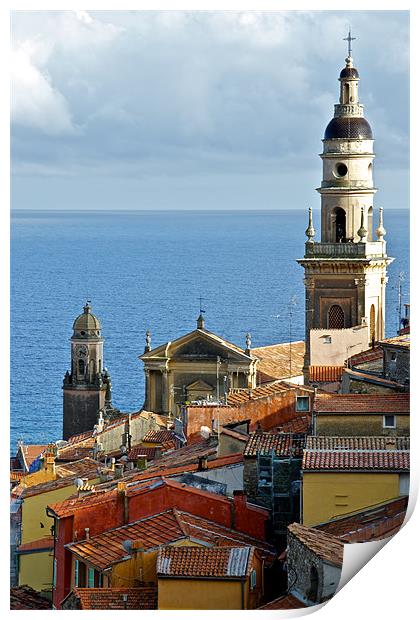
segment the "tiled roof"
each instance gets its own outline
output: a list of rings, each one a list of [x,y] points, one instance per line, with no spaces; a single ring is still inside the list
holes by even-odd
[[[91,479],[97,478],[99,476],[98,471],[99,468],[103,469],[100,463],[89,458],[71,464],[72,470],[69,465],[64,466],[69,470],[66,472],[62,472],[69,474],[49,481],[27,487],[24,486],[25,478],[23,478],[19,486],[14,489],[13,493],[23,498],[48,492],[68,486],[74,485],[75,478],[82,477],[82,476]]]
[[[244,457],[255,457],[257,453],[268,454],[274,451],[277,456],[302,456],[304,445],[304,439],[295,437],[290,433],[274,433],[255,431],[250,436],[244,451]]]
[[[69,498],[61,502],[57,502],[49,505],[48,508],[52,510],[56,515],[57,517],[62,518],[73,514],[78,510],[91,507],[105,502],[114,500],[118,490],[114,487],[113,489],[104,491],[95,491],[95,493],[79,497],[77,496]]]
[[[344,546],[343,541],[333,535],[327,534],[319,530],[296,523],[292,523],[288,528],[288,533],[295,537],[316,555],[324,561],[335,566],[341,567],[343,562]]]
[[[303,369],[305,349],[305,341],[296,341],[296,342],[276,344],[252,349],[251,354],[259,359],[257,370],[275,379],[286,379],[292,377],[303,375]]]
[[[215,547],[211,548],[201,547],[167,547],[160,550],[157,559],[157,572],[159,576],[172,577],[200,577],[233,579],[248,575],[251,565],[253,553],[253,547]]]
[[[53,536],[47,536],[40,539],[22,544],[18,548],[18,552],[22,553],[26,552],[37,551],[45,550],[46,551],[54,548],[54,540]]]
[[[355,413],[359,414],[370,413],[409,413],[410,407],[410,393],[378,394],[338,394],[318,393],[314,400],[314,411],[318,413],[346,413],[350,414]]]
[[[307,606],[293,595],[289,594],[289,595],[282,596],[258,608],[262,610],[266,610],[297,609],[307,607]]]
[[[312,420],[310,414],[300,414],[286,422],[278,426],[277,427],[277,431],[285,433],[293,433],[297,434],[301,433],[305,434],[309,432],[311,426]]]
[[[80,609],[85,610],[139,610],[137,609],[152,610],[157,609],[157,588],[153,586],[149,587],[144,586],[136,588],[74,588],[74,595],[80,600]]]
[[[334,470],[345,471],[392,471],[396,472],[403,471],[409,471],[409,452],[388,450],[382,451],[353,451],[349,450],[339,451],[321,451],[305,450],[302,465],[302,470],[307,471],[314,471],[318,470],[329,471]]]
[[[335,382],[340,381],[343,373],[343,366],[309,366],[309,381],[314,382]]]
[[[219,433],[230,437],[242,442],[247,442],[249,435],[241,432],[239,432],[230,428],[222,427]]]
[[[410,437],[362,436],[308,436],[306,440],[306,450],[325,450],[329,451],[334,450],[349,450],[353,451],[358,450],[409,450],[410,446]]]
[[[391,346],[396,346],[401,347],[406,349],[410,349],[410,333],[409,333],[401,335],[395,336],[391,338],[385,339],[380,342],[380,345]]]
[[[127,456],[129,461],[135,461],[141,457],[146,457],[146,461],[151,461],[155,458],[157,450],[160,448],[152,447],[145,447],[141,445],[135,447],[131,449]]]
[[[380,347],[376,346],[375,347],[355,354],[348,359],[347,363],[348,367],[357,366],[363,364],[365,364],[379,360],[382,360],[383,356],[383,351]]]
[[[28,470],[33,461],[38,457],[48,448],[48,444],[20,444],[17,454],[21,453],[24,459]]]
[[[103,471],[105,469],[103,465],[98,462],[90,457],[84,457],[84,458],[63,464],[57,464],[56,469],[56,474],[60,477],[64,477],[72,475],[78,477],[84,477],[89,476],[97,471],[99,466]]]
[[[272,563],[276,556],[275,548],[271,545],[242,533],[218,524],[212,521],[194,515],[186,512],[175,510],[176,515],[181,526],[185,534],[191,538],[218,546],[235,546],[239,545],[252,546],[258,549],[259,553],[268,563]]]
[[[184,533],[173,511],[171,510],[160,514],[154,515],[124,526],[110,530],[84,541],[68,544],[67,548],[73,553],[96,568],[102,570],[117,562],[121,561],[127,556],[128,552],[122,545],[124,541],[129,540],[138,542],[140,547],[146,549],[157,547],[185,537]]]
[[[52,603],[30,587],[26,585],[16,587],[12,587],[10,590],[10,610],[33,610],[52,609]]]
[[[276,393],[285,392],[291,389],[291,386],[280,381],[277,381],[272,383],[260,386],[253,389],[244,388],[242,389],[237,389],[229,393],[227,397],[227,404],[230,406],[234,406],[239,405],[248,401],[275,395]]]
[[[332,534],[348,542],[362,542],[370,540],[378,540],[392,535],[397,532],[403,523],[405,518],[408,501],[408,496],[404,496],[357,512],[355,512],[316,526],[316,529]]]
[[[174,442],[175,436],[173,431],[165,429],[161,430],[149,430],[143,438],[143,442],[156,443],[161,443],[161,444],[169,442]]]
[[[94,453],[94,446],[95,442],[93,438],[89,439],[74,445],[72,444],[68,446],[62,448],[58,450],[57,461],[64,461],[68,462],[88,457],[93,457]]]
[[[71,436],[67,441],[67,443],[71,445],[79,443],[87,439],[92,438],[93,433],[93,429],[88,431]]]

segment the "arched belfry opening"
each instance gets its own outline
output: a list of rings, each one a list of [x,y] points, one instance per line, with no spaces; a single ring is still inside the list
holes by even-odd
[[[375,343],[376,339],[376,313],[374,304],[372,304],[370,308],[370,336],[371,346],[373,347]]]
[[[334,238],[335,242],[344,242],[346,235],[346,214],[343,208],[337,208],[334,213],[333,224],[333,230]]]
[[[79,359],[78,362],[78,374],[82,376],[84,375],[85,371],[85,363],[83,359]]]
[[[337,304],[333,304],[329,309],[328,314],[328,329],[343,329],[345,326],[345,319],[344,312],[341,306]]]

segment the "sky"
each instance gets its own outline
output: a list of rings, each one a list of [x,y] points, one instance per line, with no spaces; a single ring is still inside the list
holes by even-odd
[[[304,209],[321,204],[315,188],[320,186],[322,137],[339,96],[338,76],[348,51],[343,39],[352,25],[354,62],[360,73],[360,98],[375,136],[375,183],[379,190],[374,204],[388,208],[408,208],[409,197],[409,11],[285,11],[273,12],[245,11],[16,11],[12,14],[11,201],[14,209]]]

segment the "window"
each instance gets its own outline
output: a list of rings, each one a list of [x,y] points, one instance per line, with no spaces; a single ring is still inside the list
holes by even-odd
[[[297,396],[296,401],[296,411],[309,411],[309,397],[307,396]]]
[[[346,176],[348,170],[347,166],[343,163],[338,163],[336,166],[336,172],[337,176],[342,177]]]
[[[74,585],[75,587],[79,587],[79,562],[76,558],[75,562],[75,566],[74,581]]]
[[[329,308],[328,317],[328,329],[343,329],[345,326],[344,316],[344,312],[340,305],[334,304]]]
[[[383,428],[396,428],[396,416],[394,415],[384,415],[383,418]]]
[[[250,574],[250,585],[251,589],[254,589],[256,586],[257,581],[256,576],[256,570],[254,569],[253,568]]]
[[[332,337],[329,335],[324,335],[323,337],[322,335],[323,343],[326,344],[331,344],[332,342]]]
[[[95,571],[93,568],[89,568],[88,571],[88,588],[94,588],[95,586]]]

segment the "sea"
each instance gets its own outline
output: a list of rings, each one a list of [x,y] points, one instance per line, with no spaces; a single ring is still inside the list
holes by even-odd
[[[60,439],[62,431],[62,379],[70,364],[70,340],[73,322],[87,300],[91,300],[92,311],[102,322],[105,365],[111,374],[114,405],[124,412],[140,410],[144,399],[143,363],[138,358],[144,351],[146,330],[150,330],[153,348],[195,329],[200,308],[204,311],[206,328],[244,348],[246,333],[251,333],[252,347],[304,339],[304,300],[303,269],[296,262],[304,253],[307,212],[303,210],[251,211],[52,211],[16,210],[11,213],[11,383],[10,450],[14,454],[19,439],[29,443],[44,443]],[[409,303],[409,210],[395,209],[384,212],[388,254],[396,259],[389,267],[386,306],[386,336],[396,334],[398,322],[398,285],[401,280],[402,302]],[[319,232],[319,215],[317,211],[314,223]]]

